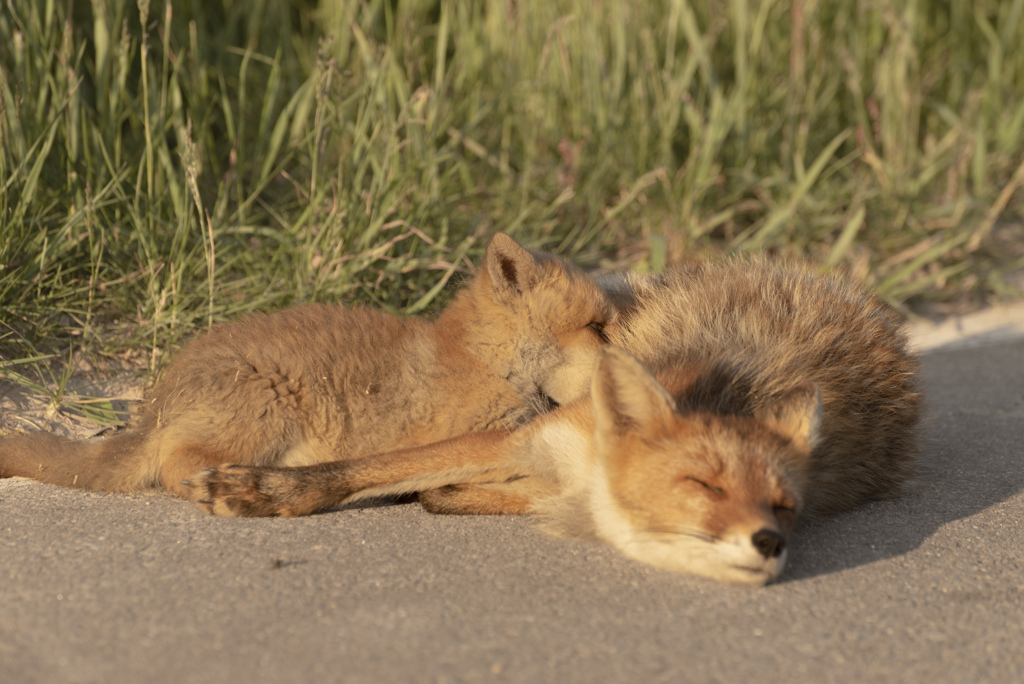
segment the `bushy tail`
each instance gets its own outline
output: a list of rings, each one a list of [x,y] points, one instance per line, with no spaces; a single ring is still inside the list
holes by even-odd
[[[61,486],[100,491],[136,491],[152,484],[148,464],[145,434],[134,430],[129,430],[108,437],[84,440],[69,440],[46,433],[29,434],[0,439],[0,478],[22,476]]]

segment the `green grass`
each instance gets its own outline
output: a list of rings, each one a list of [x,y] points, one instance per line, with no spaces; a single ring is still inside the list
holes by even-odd
[[[1000,236],[1024,222],[1024,50],[1024,0],[782,1],[470,0],[251,0],[153,2],[8,0],[0,18],[0,374],[52,388],[56,380],[28,371],[43,356],[74,349],[98,356],[143,349],[151,367],[186,334],[220,319],[305,301],[363,301],[410,314],[437,307],[494,230],[506,230],[527,244],[562,252],[586,266],[661,268],[692,255],[762,249],[800,255],[863,278],[896,307],[1013,296],[1002,276],[1024,266],[1024,249]]]

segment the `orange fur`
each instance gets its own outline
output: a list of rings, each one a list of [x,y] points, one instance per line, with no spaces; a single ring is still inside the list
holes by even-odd
[[[431,490],[425,498],[432,511],[467,513],[535,512],[551,533],[609,543],[631,557],[661,567],[736,582],[760,584],[777,577],[785,564],[787,539],[799,513],[837,513],[870,498],[897,496],[914,472],[920,395],[916,385],[917,367],[897,318],[862,290],[838,278],[819,275],[800,267],[779,267],[760,259],[722,264],[698,264],[663,277],[628,276],[608,284],[625,310],[608,335],[651,367],[653,376],[627,351],[611,346],[603,352],[592,382],[591,397],[563,407],[518,430],[474,433],[427,446],[309,469],[216,468],[195,475],[193,499],[208,511],[223,515],[295,515],[364,496]]]
[[[369,309],[326,305],[301,306],[216,327],[192,340],[177,356],[144,403],[136,426],[112,437],[76,442],[45,435],[26,435],[0,440],[0,476],[21,475],[60,485],[123,492],[157,485],[184,496],[191,491],[179,482],[200,468],[232,463],[260,466],[295,466],[347,459],[433,442],[467,432],[519,426],[548,408],[548,402],[565,403],[585,393],[594,360],[603,343],[603,327],[613,321],[614,310],[593,280],[559,258],[526,250],[500,232],[488,246],[484,265],[435,322],[400,318]]]

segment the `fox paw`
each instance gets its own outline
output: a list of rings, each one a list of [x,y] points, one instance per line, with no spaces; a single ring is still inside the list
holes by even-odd
[[[189,499],[204,511],[214,515],[232,517],[290,517],[299,514],[280,500],[280,484],[274,482],[276,473],[273,469],[226,464],[219,467],[205,468],[180,483],[189,490]]]

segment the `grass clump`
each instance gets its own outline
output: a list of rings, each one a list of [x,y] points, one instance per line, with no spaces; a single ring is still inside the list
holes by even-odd
[[[847,4],[819,0],[601,1],[337,0],[84,1],[6,0],[0,27],[0,373],[25,380],[26,361],[76,346],[98,356],[143,349],[150,366],[186,333],[239,313],[309,301],[367,302],[400,312],[421,312],[439,304],[452,277],[466,270],[492,230],[506,230],[528,244],[563,252],[588,267],[662,267],[695,254],[768,249],[851,270],[901,308],[1013,295],[1005,275],[1024,268],[1020,185],[1024,184],[1024,51],[1024,0],[864,0]]]

